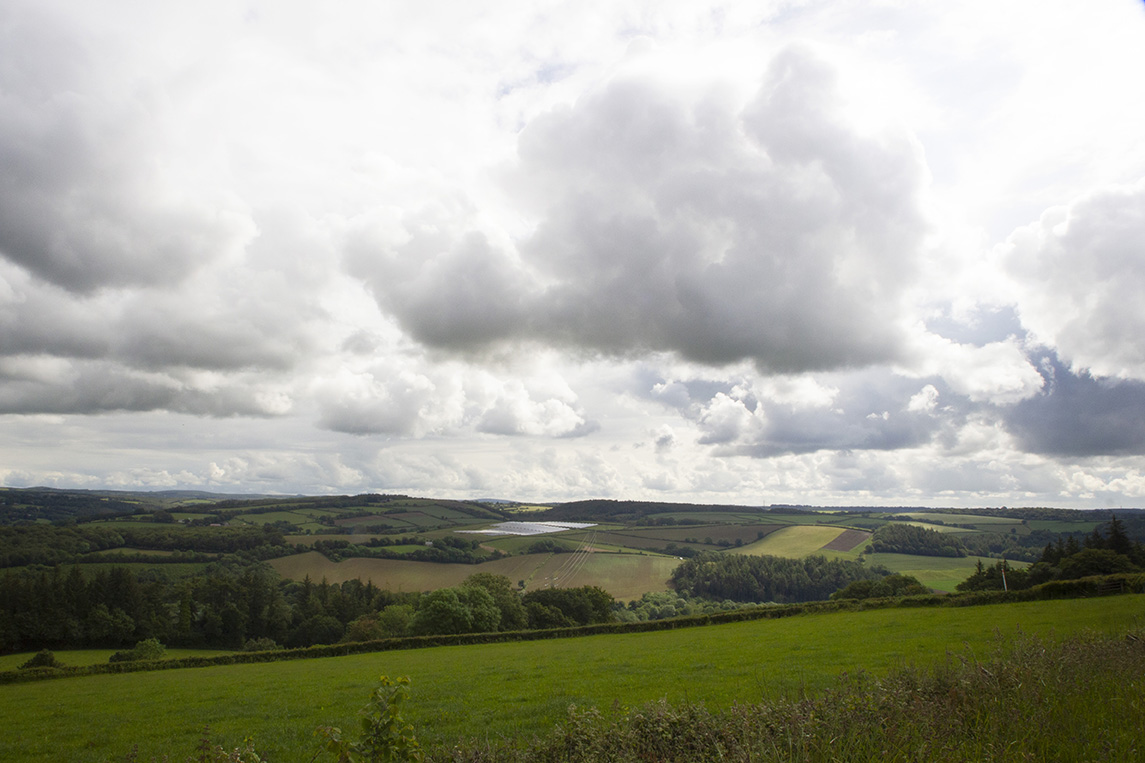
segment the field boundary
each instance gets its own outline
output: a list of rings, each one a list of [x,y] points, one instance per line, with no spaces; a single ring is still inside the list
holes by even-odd
[[[0,672],[0,685],[93,675],[285,661],[433,647],[531,641],[606,634],[651,632],[746,621],[845,611],[949,606],[958,607],[1046,600],[1145,593],[1145,573],[1093,577],[1069,581],[1054,581],[1022,591],[987,591],[958,594],[934,594],[906,597],[857,600],[819,601],[806,603],[766,605],[732,611],[632,623],[609,623],[539,630],[420,636],[355,642],[258,652],[245,652],[209,657],[192,657],[155,661],[121,662],[72,667],[20,669]]]

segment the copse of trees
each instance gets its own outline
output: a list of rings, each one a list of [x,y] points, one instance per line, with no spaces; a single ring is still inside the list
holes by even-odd
[[[831,595],[831,600],[841,600],[846,599],[863,600],[873,598],[879,598],[921,595],[931,593],[929,589],[913,576],[901,574],[891,574],[879,580],[858,580],[851,583]]]
[[[913,525],[894,522],[878,528],[872,535],[870,541],[870,551],[878,553],[895,553],[928,556],[953,557],[965,557],[966,552],[959,540],[951,535]]]
[[[823,556],[815,555],[800,559],[790,559],[772,556],[731,555],[707,552],[685,561],[673,571],[670,581],[675,590],[693,597],[722,601],[754,603],[787,603],[825,600],[834,592],[857,580],[883,578],[889,571],[855,562],[828,559]]]
[[[564,627],[612,622],[615,618],[614,614],[615,600],[608,592],[596,586],[584,586],[576,588],[547,588],[528,592],[522,598],[530,629]]]
[[[377,558],[440,563],[477,564],[486,560],[491,556],[480,549],[481,541],[449,536],[433,539],[433,545],[426,545],[423,538],[404,538],[405,544],[419,544],[419,548],[400,552],[390,550],[387,546],[399,544],[387,539],[368,539],[359,546],[343,539],[317,540],[310,547],[335,562],[350,558]],[[494,558],[501,553],[495,551]]]

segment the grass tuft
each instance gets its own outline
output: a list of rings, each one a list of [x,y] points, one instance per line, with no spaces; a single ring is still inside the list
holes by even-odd
[[[426,760],[459,763],[523,763],[527,761],[584,763],[642,761],[803,761],[807,763],[861,761],[1139,761],[1145,749],[1145,730],[1140,723],[1145,702],[1145,642],[1138,633],[1126,638],[1080,636],[1058,644],[1020,634],[1000,641],[990,659],[980,660],[968,650],[931,669],[901,668],[882,678],[861,672],[841,677],[837,686],[818,694],[712,710],[699,703],[673,704],[661,701],[618,712],[570,708],[566,721],[552,733],[527,744],[476,742],[428,751]]]

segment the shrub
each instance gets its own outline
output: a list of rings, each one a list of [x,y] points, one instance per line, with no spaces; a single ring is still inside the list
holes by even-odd
[[[325,749],[337,757],[338,763],[378,763],[394,761],[422,761],[423,757],[420,746],[414,735],[412,726],[401,717],[401,709],[409,694],[409,677],[402,677],[393,682],[387,676],[382,676],[378,687],[373,691],[370,702],[360,711],[362,734],[358,742],[350,742],[343,739],[341,730],[333,727],[319,727],[314,734],[325,738]]]
[[[44,649],[36,654],[20,666],[20,669],[51,668],[57,668],[64,667],[50,650]]]
[[[248,639],[244,644],[243,651],[250,652],[272,651],[284,648],[269,637],[261,637],[256,639]]]
[[[164,659],[166,652],[165,646],[153,637],[136,643],[133,649],[116,652],[110,656],[109,663],[137,661],[152,661]]]

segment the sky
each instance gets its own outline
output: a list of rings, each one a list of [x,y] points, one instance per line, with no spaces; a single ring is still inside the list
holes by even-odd
[[[446,498],[548,501],[602,498],[742,504],[1122,507],[1145,506],[1145,233],[1145,4],[1137,0],[955,0],[945,3],[873,0],[390,2],[0,0],[0,485],[289,494],[387,492]]]

